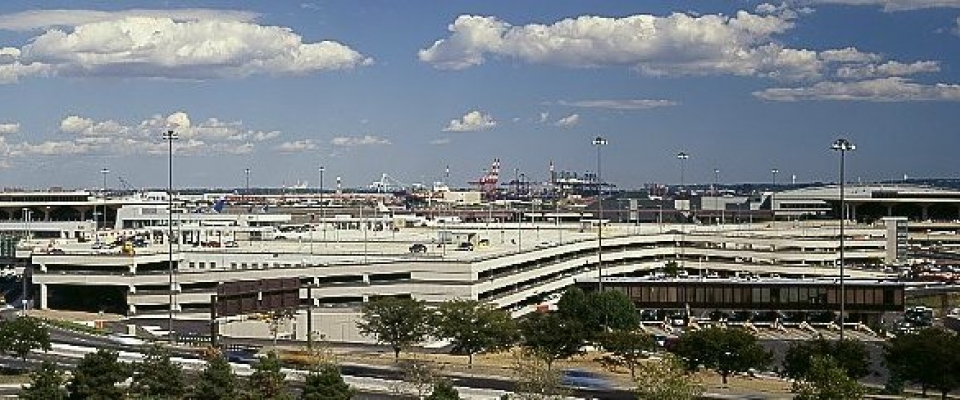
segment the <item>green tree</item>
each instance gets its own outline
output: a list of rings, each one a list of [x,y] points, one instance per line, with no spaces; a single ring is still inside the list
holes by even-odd
[[[865,389],[857,380],[847,375],[846,371],[830,355],[817,355],[812,356],[808,370],[803,379],[794,381],[792,385],[792,392],[796,394],[796,400],[843,400],[864,398]]]
[[[727,384],[727,377],[733,373],[744,372],[754,368],[762,368],[769,364],[772,358],[771,354],[763,349],[752,334],[740,329],[728,329],[717,327],[713,327],[701,330],[689,332],[682,336],[675,347],[674,352],[686,362],[688,369],[695,370],[701,365],[714,370],[721,375],[723,384]]]
[[[170,351],[159,345],[154,345],[147,350],[143,361],[133,365],[134,375],[131,390],[139,398],[162,399],[179,399],[184,397],[186,390],[183,373],[181,367],[170,360]]]
[[[69,394],[68,398],[79,400],[83,399],[120,400],[124,399],[126,395],[126,389],[117,385],[125,381],[130,375],[130,369],[128,365],[119,361],[117,352],[100,348],[97,352],[86,354],[73,371],[73,376],[67,387]]]
[[[678,277],[681,270],[678,263],[674,260],[670,260],[664,264],[663,269],[664,274],[669,277]]]
[[[522,345],[530,350],[545,362],[548,369],[552,369],[553,362],[559,359],[563,359],[581,353],[581,348],[584,344],[586,335],[582,326],[576,321],[565,318],[557,313],[533,313],[525,317],[520,323],[520,328],[522,336]]]
[[[434,385],[431,394],[427,398],[427,400],[460,400],[459,392],[454,387],[450,381],[446,380],[441,380]]]
[[[567,290],[558,302],[558,313],[566,319],[578,322],[581,326],[586,327],[587,340],[594,340],[603,332],[608,329],[632,330],[638,328],[640,321],[634,303],[625,293],[617,291],[605,291],[601,293],[596,292],[586,293],[576,287]]]
[[[617,366],[622,366],[627,368],[631,372],[631,377],[635,377],[635,369],[638,363],[647,357],[648,352],[654,348],[654,342],[651,335],[639,331],[617,330],[604,333],[600,337],[600,343],[604,350],[611,353],[600,361],[608,367]]]
[[[265,357],[261,357],[258,361],[253,364],[253,371],[248,380],[248,388],[246,396],[251,399],[290,399],[291,395],[287,391],[286,378],[286,374],[281,371],[282,366],[279,358],[276,352],[270,351]]]
[[[930,387],[939,390],[944,397],[952,390],[960,386],[960,355],[956,350],[960,345],[960,340],[954,333],[938,328],[927,328],[915,333],[897,336],[889,341],[885,353],[886,364],[892,375],[921,386],[924,396]]]
[[[55,363],[48,361],[44,361],[41,365],[30,374],[31,380],[29,386],[23,387],[18,396],[22,399],[29,400],[61,400],[66,398],[67,393],[64,387],[64,379],[62,373],[58,369]]]
[[[232,400],[238,397],[238,380],[226,358],[219,354],[215,354],[207,360],[207,364],[203,371],[200,373],[191,393],[190,398],[194,400]]]
[[[784,359],[783,366],[783,375],[796,380],[804,378],[812,365],[812,361],[815,356],[830,356],[836,364],[846,372],[848,376],[857,379],[867,376],[870,372],[869,354],[863,342],[847,339],[840,341],[829,341],[821,337],[815,340],[796,342],[790,345]]]
[[[389,345],[395,353],[395,360],[399,360],[399,353],[403,348],[422,341],[429,332],[428,323],[430,316],[423,302],[407,298],[386,297],[363,304],[361,319],[356,325],[363,335],[373,335],[379,343]]]
[[[517,326],[507,312],[473,300],[454,300],[443,303],[438,307],[433,324],[435,328],[434,337],[451,340],[455,353],[467,354],[469,359],[468,364],[472,366],[473,356],[478,353],[503,349],[515,343],[518,335]]]
[[[700,398],[703,389],[698,380],[686,375],[683,364],[674,356],[669,354],[658,360],[649,360],[641,362],[637,365],[634,378],[636,385],[636,395],[639,400],[690,400]]]
[[[301,400],[347,400],[352,398],[355,392],[349,385],[345,383],[338,367],[332,364],[327,364],[320,367],[318,370],[312,371],[306,376],[304,389],[300,397]]]
[[[22,316],[8,321],[0,321],[0,351],[12,353],[22,359],[26,359],[26,356],[33,350],[37,349],[47,351],[51,349],[49,332],[45,325],[39,319],[27,316]]]

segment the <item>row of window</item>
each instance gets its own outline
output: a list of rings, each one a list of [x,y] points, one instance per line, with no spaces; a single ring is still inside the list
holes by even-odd
[[[608,289],[623,292],[639,303],[679,303],[702,304],[839,304],[840,290],[838,286],[818,286],[806,285],[775,287],[764,287],[741,285],[718,285],[702,286],[638,285],[636,286],[613,286]],[[847,287],[845,290],[846,304],[872,306],[903,306],[903,289],[888,287]]]

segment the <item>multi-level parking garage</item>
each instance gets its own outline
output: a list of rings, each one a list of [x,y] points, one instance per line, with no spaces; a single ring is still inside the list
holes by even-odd
[[[553,225],[514,224],[492,226],[459,226],[457,231],[486,244],[471,251],[458,251],[455,244],[439,245],[437,229],[421,228],[363,236],[361,231],[341,231],[336,242],[309,240],[316,232],[298,234],[285,240],[237,242],[237,247],[196,247],[182,243],[174,247],[175,283],[171,289],[167,249],[161,244],[136,249],[131,255],[116,250],[93,250],[88,243],[60,243],[54,252],[41,245],[20,255],[29,261],[37,306],[111,311],[130,315],[168,312],[170,289],[175,295],[175,312],[206,311],[218,283],[243,280],[296,277],[306,286],[311,286],[315,304],[330,306],[355,305],[377,296],[408,296],[434,303],[454,298],[468,298],[488,301],[505,308],[534,303],[546,294],[568,287],[578,278],[596,277],[600,258],[605,276],[643,276],[675,259],[694,275],[725,275],[834,276],[839,255],[836,225],[754,225],[697,227],[689,226],[606,226],[601,254],[598,258],[597,231]],[[848,265],[868,266],[882,263],[886,253],[885,229],[879,226],[857,226],[847,229],[846,254]],[[877,269],[849,269],[852,277],[874,277],[883,274]],[[412,243],[427,243],[427,253],[409,253]]]

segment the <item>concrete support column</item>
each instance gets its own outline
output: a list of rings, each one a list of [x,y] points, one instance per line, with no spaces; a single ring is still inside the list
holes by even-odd
[[[886,204],[887,212],[887,216],[889,217],[893,216],[893,211],[894,207],[892,204],[888,204],[887,206]]]
[[[921,204],[921,219],[923,220],[927,220],[928,218],[930,205],[928,204]]]
[[[849,216],[852,221],[856,221],[857,220],[856,209],[857,211],[857,206],[854,202],[849,205],[850,209],[850,216]]]
[[[364,274],[363,277],[363,283],[367,285],[371,284],[370,283],[370,278],[369,274]]]
[[[368,295],[363,295],[362,298],[362,302],[364,303],[368,303],[369,301],[370,300]]]
[[[128,272],[133,275],[136,275],[137,271],[137,265],[136,261],[133,261],[129,267],[129,271]]]
[[[39,307],[40,309],[44,310],[48,309],[48,284],[40,284],[39,298],[40,302]]]
[[[39,267],[40,272],[41,272],[45,273],[49,271],[47,271],[47,266],[44,264],[42,263],[38,265]]]
[[[42,210],[44,217],[43,221],[50,221],[51,210],[50,207],[44,207]]]
[[[133,304],[128,304],[128,315],[135,315],[137,311],[136,310],[136,306]]]
[[[133,285],[128,285],[128,295],[137,293],[136,287]]]

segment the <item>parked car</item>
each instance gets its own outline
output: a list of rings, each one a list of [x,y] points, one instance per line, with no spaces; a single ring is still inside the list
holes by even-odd
[[[607,389],[611,387],[610,381],[602,375],[590,371],[575,369],[562,371],[562,384],[566,386],[577,388],[586,388]]]
[[[409,248],[409,252],[412,253],[426,253],[427,251],[427,246],[423,244],[418,243],[411,245]]]
[[[474,250],[474,246],[472,243],[468,242],[462,242],[458,245],[457,250],[462,251],[472,251]]]

